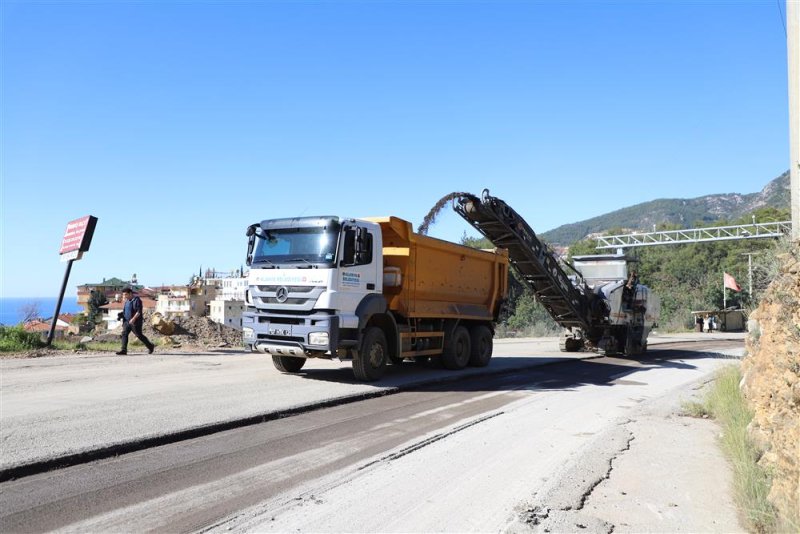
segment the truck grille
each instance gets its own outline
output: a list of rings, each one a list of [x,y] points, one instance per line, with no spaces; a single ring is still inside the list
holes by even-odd
[[[268,308],[275,310],[296,311],[307,311],[311,310],[321,295],[326,290],[325,286],[293,286],[271,285],[259,285],[257,286],[251,286],[251,297],[256,307],[261,309]],[[282,302],[278,301],[277,296],[278,290],[285,287],[287,291],[287,298]]]
[[[315,288],[315,286],[286,286],[289,293],[308,293],[312,292]],[[257,287],[259,291],[264,292],[268,292],[275,293],[279,287],[283,287],[278,285],[259,285]]]
[[[297,305],[306,303],[308,299],[304,298],[287,298],[283,303],[279,303],[277,299],[273,297],[263,297],[259,299],[262,304],[276,304]]]

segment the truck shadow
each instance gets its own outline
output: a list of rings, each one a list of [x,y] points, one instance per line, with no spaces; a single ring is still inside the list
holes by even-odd
[[[384,378],[371,384],[357,381],[349,368],[303,370],[296,375],[310,380],[348,384],[359,384],[376,389],[385,388],[399,388],[403,390],[419,389],[449,391],[493,391],[531,389],[554,390],[569,390],[586,385],[614,386],[619,385],[644,385],[644,382],[625,379],[632,374],[665,368],[691,370],[698,368],[691,361],[702,359],[729,359],[736,362],[737,358],[710,351],[688,351],[684,349],[657,349],[637,358],[603,357],[586,353],[584,358],[543,356],[495,356],[488,367],[479,369],[470,368],[460,371],[445,370],[433,363],[422,365],[411,362],[388,366]]]

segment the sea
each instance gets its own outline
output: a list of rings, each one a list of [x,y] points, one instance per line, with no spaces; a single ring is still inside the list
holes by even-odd
[[[13,326],[19,324],[23,319],[23,314],[22,309],[29,307],[30,304],[35,304],[37,308],[40,318],[45,319],[53,317],[58,299],[57,297],[16,297],[10,298],[2,297],[0,300],[0,324],[8,326]],[[78,304],[76,296],[65,296],[61,306],[60,313],[77,313],[83,310]]]

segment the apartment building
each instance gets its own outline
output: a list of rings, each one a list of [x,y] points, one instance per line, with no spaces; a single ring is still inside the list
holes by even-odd
[[[156,288],[157,292],[156,308],[155,311],[161,313],[161,315],[167,318],[180,317],[185,317],[191,315],[192,307],[191,307],[189,286],[172,285],[174,286],[163,286]]]
[[[130,287],[137,291],[141,290],[143,287],[137,284],[136,274],[134,274],[129,282],[115,277],[108,279],[103,278],[103,281],[99,283],[89,283],[77,286],[77,304],[83,308],[83,312],[89,314],[89,302],[92,292],[98,292],[105,295],[106,299],[110,302],[120,299],[122,291],[125,287]]]

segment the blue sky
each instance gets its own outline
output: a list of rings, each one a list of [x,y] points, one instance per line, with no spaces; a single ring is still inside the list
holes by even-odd
[[[753,193],[788,168],[788,117],[785,36],[779,2],[225,2],[11,2],[2,8],[2,296],[57,296],[64,272],[57,253],[67,221],[90,214],[100,218],[90,252],[73,266],[68,292],[74,295],[75,285],[134,274],[146,285],[185,283],[201,266],[230,271],[244,263],[246,225],[261,219],[304,215],[399,216],[417,225],[438,199],[453,191],[479,192],[485,188],[509,202],[538,232],[656,198],[688,198],[724,192]],[[451,211],[441,214],[429,235],[457,241],[470,227]]]

